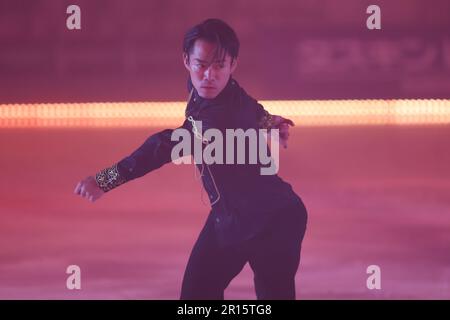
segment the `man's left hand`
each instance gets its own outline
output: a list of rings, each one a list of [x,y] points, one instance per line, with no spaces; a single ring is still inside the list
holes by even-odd
[[[295,125],[293,121],[284,117],[276,115],[272,115],[272,121],[273,125],[272,125],[271,129],[279,129],[279,134],[280,144],[285,148],[287,148],[287,141],[289,137],[289,126],[293,126]]]

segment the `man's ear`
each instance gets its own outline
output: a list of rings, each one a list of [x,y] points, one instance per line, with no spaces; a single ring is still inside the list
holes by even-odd
[[[238,63],[237,58],[235,60],[234,58],[231,66],[231,73],[233,73],[236,68]]]
[[[191,71],[189,62],[189,58],[188,54],[184,53],[183,54],[183,61],[185,68],[189,71]]]

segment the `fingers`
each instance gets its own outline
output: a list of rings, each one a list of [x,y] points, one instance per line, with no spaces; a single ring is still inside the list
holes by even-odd
[[[289,128],[289,125],[286,123],[281,123],[279,127],[280,131],[284,131],[288,132]]]
[[[291,120],[287,119],[285,119],[286,121],[281,122],[276,128],[279,132],[279,143],[282,147],[286,149],[287,147],[287,141],[289,137],[289,125],[293,125],[293,123]],[[270,139],[270,129],[268,133],[269,134],[268,139]]]
[[[282,123],[280,126],[280,142],[282,146],[286,149],[287,147],[287,141],[289,137],[289,125],[286,123]]]
[[[82,197],[87,199],[88,201],[93,202],[98,198],[93,195],[95,194],[92,194],[85,190],[84,189],[81,195]]]
[[[283,123],[285,123],[291,126],[295,126],[294,122],[292,120],[288,119],[284,119]]]
[[[91,202],[93,202],[97,200],[100,196],[101,195],[96,195],[94,191],[94,193],[88,191],[86,183],[84,181],[80,181],[75,188],[74,193],[81,196],[81,197],[85,198]]]
[[[280,138],[281,136],[284,139],[288,139],[289,135],[290,135],[289,132],[289,126],[286,124],[282,124],[279,129]]]
[[[81,189],[82,185],[82,184],[80,181],[76,186],[74,190],[74,194],[80,194]]]
[[[278,127],[282,125],[286,125],[295,126],[294,122],[292,120],[285,118],[281,116],[273,116],[274,120],[274,123],[276,127]]]

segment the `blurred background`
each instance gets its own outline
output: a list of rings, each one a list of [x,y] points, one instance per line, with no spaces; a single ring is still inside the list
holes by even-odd
[[[195,1],[93,0],[62,1],[42,0],[1,0],[0,5],[0,39],[1,103],[15,103],[20,102],[165,101],[184,100],[186,96],[186,77],[181,58],[181,41],[187,29],[208,17],[219,17],[228,22],[237,32],[241,41],[240,64],[235,76],[249,92],[262,99],[447,98],[450,87],[449,1],[435,0],[431,3],[423,0],[376,1],[381,10],[381,30],[368,30],[366,8],[373,2],[356,0],[336,1],[329,0],[275,1]],[[66,7],[76,3],[81,9],[81,30],[67,30],[66,25]]]
[[[281,151],[280,176],[291,184],[304,201],[310,216],[297,281],[298,299],[450,299],[450,169],[450,125],[450,2],[446,0],[346,1],[319,0],[275,1],[86,0],[68,1],[36,0],[0,0],[0,206],[0,298],[5,299],[177,299],[187,258],[209,210],[200,200],[200,186],[194,179],[194,167],[169,165],[108,193],[94,205],[72,194],[78,181],[114,163],[131,153],[152,133],[181,123],[185,106],[187,74],[182,64],[181,43],[185,30],[209,17],[222,18],[236,30],[242,44],[235,77],[248,93],[262,102],[269,111],[292,118],[297,124],[292,130],[288,149]],[[226,299],[255,299],[251,270],[247,267],[228,287]],[[72,264],[82,267],[82,290],[67,290],[65,269]],[[66,29],[67,8],[74,3],[81,8],[81,30]],[[374,3],[381,8],[381,30],[368,30],[366,8]],[[366,267],[380,265],[382,290],[368,290]]]

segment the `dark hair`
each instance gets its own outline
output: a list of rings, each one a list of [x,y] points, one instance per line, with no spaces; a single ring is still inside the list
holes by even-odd
[[[232,57],[232,61],[238,57],[240,43],[234,30],[230,26],[220,19],[208,19],[188,30],[186,33],[183,40],[183,52],[187,54],[188,58],[197,39],[203,39],[212,43],[217,44],[217,49],[215,53],[215,58],[223,59],[227,53]]]

